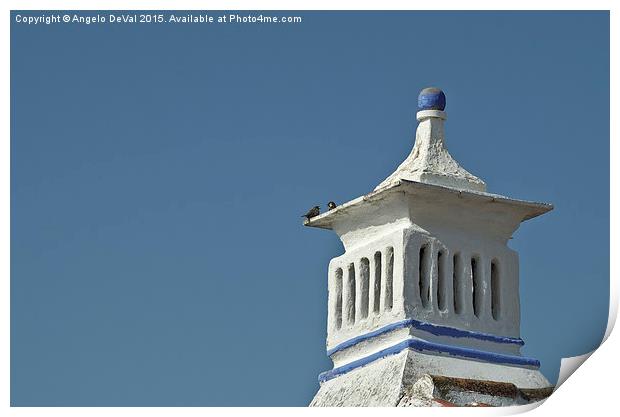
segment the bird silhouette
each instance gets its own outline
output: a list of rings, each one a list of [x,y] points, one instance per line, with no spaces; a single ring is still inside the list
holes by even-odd
[[[331,201],[329,202],[328,202],[327,206],[329,210],[331,210],[335,208],[336,208],[336,203],[332,201]]]
[[[314,207],[310,209],[307,213],[301,216],[307,218],[308,220],[311,218],[316,216],[320,214],[320,207],[318,206],[314,206]]]

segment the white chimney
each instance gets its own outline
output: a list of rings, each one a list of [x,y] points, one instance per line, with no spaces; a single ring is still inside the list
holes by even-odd
[[[334,230],[343,242],[346,253],[331,260],[328,271],[328,292],[327,352],[335,367],[319,376],[321,387],[312,402],[312,406],[394,406],[423,381],[446,381],[445,377],[474,381],[478,384],[508,384],[519,390],[539,390],[551,385],[538,370],[539,361],[521,355],[518,254],[506,245],[520,223],[551,210],[551,204],[523,201],[488,193],[484,182],[461,167],[450,155],[445,147],[444,124],[446,117],[444,92],[430,87],[421,91],[418,101],[418,126],[413,151],[396,170],[372,192],[305,221],[305,225]],[[505,404],[479,394],[490,403]]]

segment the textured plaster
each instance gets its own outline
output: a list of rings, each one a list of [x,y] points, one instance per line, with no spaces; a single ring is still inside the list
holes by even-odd
[[[523,405],[544,398],[550,394],[550,390],[535,390],[538,395],[536,399],[513,384],[445,377],[426,374],[421,377],[410,387],[406,388],[403,396],[399,402],[398,407],[426,406],[503,406]]]
[[[538,370],[476,362],[455,358],[430,355],[406,350],[398,354],[387,357],[323,383],[309,406],[436,406],[432,399],[437,397],[453,402],[481,402],[495,406],[521,404],[544,397],[531,395],[521,398],[514,394],[515,390],[539,390],[550,385]],[[452,382],[450,387],[445,383],[440,386],[428,375],[441,375],[446,377],[473,380],[470,384],[487,387],[494,386],[495,391],[458,387]],[[505,393],[511,389],[514,393]],[[436,392],[441,388],[443,393]]]
[[[401,398],[403,391],[403,374],[406,363],[407,351],[387,358],[323,383],[309,406],[395,406]]]
[[[451,156],[444,145],[444,122],[447,117],[445,112],[438,110],[425,110],[418,112],[417,117],[419,123],[416,133],[415,144],[410,154],[400,166],[384,181],[375,189],[379,189],[400,179],[405,179],[465,190],[486,191],[486,186],[484,182],[461,167]]]

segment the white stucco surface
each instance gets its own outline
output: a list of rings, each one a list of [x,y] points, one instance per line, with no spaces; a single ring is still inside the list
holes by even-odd
[[[413,389],[415,384],[426,375],[442,375],[451,377],[510,383],[519,388],[534,389],[550,386],[549,383],[539,371],[517,367],[506,366],[446,357],[423,354],[409,350],[405,350],[399,354],[390,356],[323,383],[309,406],[397,406],[402,398]],[[430,406],[422,401],[419,406]],[[418,398],[425,398],[422,394]]]
[[[461,167],[450,155],[445,147],[444,126],[447,114],[439,110],[419,111],[415,145],[411,153],[396,171],[370,193],[306,221],[305,225],[334,230],[343,243],[346,252],[331,260],[328,269],[328,303],[327,346],[336,368],[356,363],[398,343],[413,339],[452,347],[482,351],[491,362],[409,351],[377,360],[323,383],[312,405],[394,405],[404,381],[425,373],[513,383],[522,388],[538,388],[549,385],[541,373],[530,367],[492,363],[493,354],[520,357],[519,258],[507,244],[520,223],[551,210],[552,205],[514,199],[486,192],[485,183]],[[411,320],[424,324],[421,329],[414,326],[392,328],[393,324]],[[441,327],[442,332],[434,333],[425,324]]]
[[[496,200],[476,194],[454,193],[443,187],[402,182],[383,192],[383,196],[361,201],[358,207],[351,207],[347,216],[334,214],[332,219],[313,219],[310,224],[321,221],[338,234],[346,249],[344,254],[331,260],[328,270],[329,295],[328,348],[332,348],[342,342],[399,320],[412,318],[431,323],[515,338],[519,337],[518,255],[506,245],[523,218],[546,211],[550,207],[539,204]],[[371,273],[367,277],[368,296],[362,297],[362,279],[355,279],[355,319],[351,323],[344,312],[341,324],[338,329],[336,308],[340,297],[345,308],[352,293],[347,290],[348,269],[352,267],[355,277],[362,270],[361,261],[367,259]],[[420,249],[423,245],[427,247],[428,302],[423,304],[420,294]],[[492,317],[491,261],[496,267],[501,281],[495,291],[498,295],[499,304],[497,317]],[[391,309],[385,307],[386,282],[388,262],[387,255],[389,249],[393,253]],[[473,258],[478,264],[478,286],[474,295],[471,264]],[[336,278],[338,270],[342,270],[342,295],[338,292]],[[377,253],[381,262],[379,277],[374,275]],[[379,310],[371,308],[379,288]],[[445,301],[440,309],[438,297],[441,292]],[[437,254],[442,251],[441,267]],[[455,273],[460,285],[454,286]],[[474,301],[479,305],[474,312]],[[374,285],[377,277],[380,285]],[[440,283],[439,271],[443,278]]]
[[[486,191],[486,185],[483,181],[461,167],[451,156],[445,146],[445,137],[444,122],[447,118],[447,114],[443,111],[435,110],[424,110],[417,113],[419,123],[416,133],[415,144],[410,154],[394,173],[379,185],[376,189],[383,187],[400,179],[405,179],[450,187],[465,190]]]

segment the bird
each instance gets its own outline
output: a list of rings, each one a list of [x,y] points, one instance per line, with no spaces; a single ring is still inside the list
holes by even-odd
[[[327,206],[329,210],[331,210],[335,208],[336,208],[336,203],[332,201],[331,201],[329,202],[328,202]]]
[[[316,216],[320,214],[320,207],[318,206],[314,206],[314,207],[310,209],[307,213],[301,216],[302,217],[304,217],[309,220],[311,218]]]

